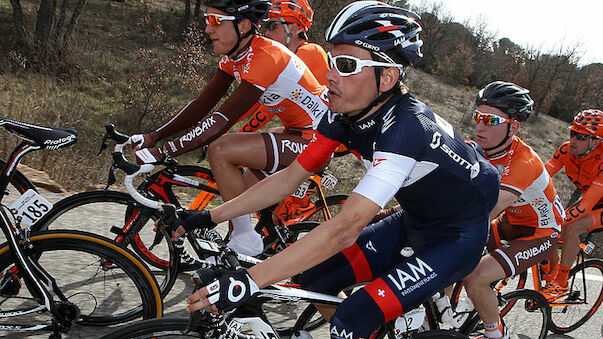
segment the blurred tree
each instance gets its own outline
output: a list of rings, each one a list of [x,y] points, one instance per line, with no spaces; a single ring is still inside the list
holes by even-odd
[[[61,59],[61,53],[64,47],[69,44],[81,15],[86,5],[87,0],[41,0],[37,12],[33,37],[31,37],[26,26],[27,21],[24,16],[21,4],[21,0],[10,0],[12,8],[12,16],[17,39],[17,46],[31,58],[39,62],[43,63],[47,61],[53,62]],[[65,23],[68,7],[72,7],[71,16],[65,28]],[[59,6],[57,13],[57,5]]]

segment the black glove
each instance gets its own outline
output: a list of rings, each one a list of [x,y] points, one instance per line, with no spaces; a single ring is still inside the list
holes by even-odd
[[[182,225],[186,232],[189,232],[197,228],[213,228],[218,225],[212,221],[211,216],[209,210],[204,210],[200,211],[196,210],[186,210],[186,216],[183,221]]]
[[[135,152],[136,158],[138,164],[162,164],[167,158],[166,154],[162,148],[145,148]]]
[[[157,132],[153,131],[153,132],[146,134],[136,134],[131,136],[130,138],[132,147],[134,148],[136,146],[142,149],[143,148],[150,148],[154,146],[160,139],[160,138]]]
[[[260,291],[258,287],[245,269],[239,269],[234,271],[230,270],[224,270],[213,269],[209,270],[197,270],[201,281],[207,281],[216,280],[206,286],[208,293],[207,298],[210,303],[213,304],[221,311],[227,312],[243,305],[255,294]]]

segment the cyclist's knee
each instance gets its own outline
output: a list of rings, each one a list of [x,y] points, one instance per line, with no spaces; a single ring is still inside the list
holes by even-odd
[[[369,338],[376,329],[373,323],[367,321],[365,312],[358,312],[356,309],[355,312],[349,311],[345,308],[339,307],[335,313],[331,318],[330,323],[330,338],[342,339]]]

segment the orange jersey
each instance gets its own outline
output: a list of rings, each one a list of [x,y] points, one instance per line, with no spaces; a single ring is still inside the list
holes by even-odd
[[[329,83],[326,79],[326,75],[329,70],[327,55],[323,48],[319,45],[314,43],[303,42],[298,48],[296,52],[296,56],[297,54],[307,66],[313,74],[319,83],[325,86]]]
[[[553,157],[546,164],[546,168],[551,176],[557,173],[561,168],[565,167],[565,173],[569,178],[583,194],[580,203],[567,210],[566,221],[568,223],[574,220],[578,219],[591,212],[594,206],[603,203],[603,143],[590,153],[583,157],[579,158],[569,153],[569,141],[560,146]]]
[[[327,56],[323,48],[316,44],[305,42],[299,46],[296,53],[311,71],[319,83],[325,86],[327,85],[326,74],[329,70]],[[273,118],[274,114],[270,112],[266,106],[258,104],[255,104],[240,120],[250,115],[250,117],[243,127],[238,132],[253,132],[264,126]],[[310,132],[309,139],[311,136]]]
[[[508,218],[510,224],[542,228],[553,228],[558,229],[563,220],[563,210],[554,188],[553,183],[540,158],[533,149],[519,138],[515,136],[509,150],[502,155],[488,159],[496,167],[501,177],[501,188],[519,194],[519,198],[504,211]]]
[[[220,60],[219,69],[234,77],[239,82],[244,80],[264,91],[258,102],[266,106],[269,112],[278,115],[284,126],[288,128],[301,128],[316,127],[322,116],[327,111],[326,98],[326,90],[316,79],[301,59],[281,44],[267,38],[256,36],[252,41],[247,52],[236,60],[231,59],[226,55]]]

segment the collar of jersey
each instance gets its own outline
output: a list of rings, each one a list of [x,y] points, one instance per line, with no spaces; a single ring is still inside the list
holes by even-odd
[[[369,133],[377,129],[380,129],[383,124],[383,119],[380,118],[402,99],[411,96],[407,93],[403,95],[397,94],[393,96],[386,102],[376,111],[370,115],[365,118],[355,122],[349,122],[348,125],[356,134],[362,134]]]

